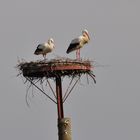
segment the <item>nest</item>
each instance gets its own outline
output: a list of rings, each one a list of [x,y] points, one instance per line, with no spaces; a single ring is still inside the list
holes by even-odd
[[[30,87],[34,86],[52,101],[56,104],[57,104],[56,92],[55,92],[53,87],[52,86],[49,81],[49,79],[56,80],[56,78],[66,77],[67,76],[68,77],[70,82],[67,83],[69,83],[67,88],[63,97],[63,103],[64,103],[70,94],[73,89],[80,79],[82,75],[86,75],[87,77],[87,81],[89,84],[88,79],[88,77],[92,77],[91,78],[96,84],[95,76],[93,73],[92,69],[94,68],[92,64],[92,61],[88,60],[80,60],[65,58],[60,58],[59,56],[59,58],[48,60],[40,60],[28,62],[24,61],[20,62],[20,60],[18,65],[17,66],[17,70],[18,68],[19,72],[18,76],[24,76],[25,80],[25,82],[23,83],[29,82],[30,85],[29,85],[26,96],[26,101],[27,105],[29,105],[28,100],[28,91]],[[46,93],[43,87],[44,83],[46,85],[44,86],[49,86],[55,98],[55,99]],[[40,86],[39,84],[40,82]]]
[[[78,60],[66,58],[58,58],[60,59],[43,60],[42,62],[42,60],[27,62],[20,62],[17,66],[18,70],[19,68],[20,74],[21,74],[25,77],[32,79],[40,79],[44,78],[44,77],[48,79],[49,78],[63,77],[66,76],[72,77],[81,76],[83,74],[87,74],[93,77],[95,77],[92,70],[93,69],[92,62],[89,60]]]

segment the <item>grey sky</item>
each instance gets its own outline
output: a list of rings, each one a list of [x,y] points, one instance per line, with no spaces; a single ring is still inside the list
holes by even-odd
[[[140,78],[140,62],[139,64],[140,56],[140,2],[137,0],[90,0],[83,1],[79,0],[64,1],[44,0],[14,0],[10,1],[6,0],[0,0],[0,39],[1,43],[0,60],[1,67],[0,80],[1,85],[0,102],[0,140],[37,140],[39,139],[44,140],[48,139],[57,140],[57,118],[56,106],[45,97],[36,92],[30,102],[31,108],[28,108],[25,102],[26,87],[23,83],[21,79],[16,77],[17,72],[14,67],[17,63],[17,58],[23,58],[28,61],[42,59],[42,56],[34,56],[33,53],[37,45],[45,41],[50,37],[54,38],[57,47],[53,53],[47,56],[52,59],[56,55],[63,56],[67,56],[71,58],[75,58],[75,53],[73,53],[66,55],[65,52],[71,40],[81,34],[82,29],[88,29],[91,39],[90,43],[82,49],[81,54],[83,58],[88,58],[97,62],[102,65],[110,65],[110,67],[95,67],[95,73],[97,82],[96,86],[92,84],[86,85],[86,81],[82,80],[82,85],[77,86],[71,95],[65,106],[65,116],[72,118],[72,131],[73,139],[78,139],[83,140],[88,139],[103,140],[136,140],[140,139],[140,101],[140,94],[139,96],[140,88],[139,80]]]

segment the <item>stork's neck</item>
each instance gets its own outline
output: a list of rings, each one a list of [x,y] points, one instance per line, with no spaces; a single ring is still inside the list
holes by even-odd
[[[45,42],[44,45],[46,46],[50,43]]]
[[[83,35],[82,38],[82,39],[84,43],[88,43],[89,41],[89,37],[87,35]]]
[[[52,49],[53,47],[54,49],[54,43],[50,42],[48,43]]]

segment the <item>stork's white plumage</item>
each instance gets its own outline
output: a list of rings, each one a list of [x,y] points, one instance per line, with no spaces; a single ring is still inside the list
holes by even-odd
[[[39,55],[42,54],[45,60],[46,58],[47,53],[49,53],[53,51],[54,47],[54,41],[51,37],[48,41],[48,42],[41,44],[38,45],[37,48],[34,53],[35,55]]]
[[[77,38],[73,39],[70,44],[66,52],[67,53],[69,53],[76,50],[76,58],[79,59],[80,59],[80,50],[83,46],[89,42],[90,38],[87,30],[86,29],[82,31],[82,35]]]

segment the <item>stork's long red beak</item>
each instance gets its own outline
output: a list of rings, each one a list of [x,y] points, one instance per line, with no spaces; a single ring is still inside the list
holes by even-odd
[[[89,41],[90,39],[89,34],[86,32],[85,32],[88,37]]]

